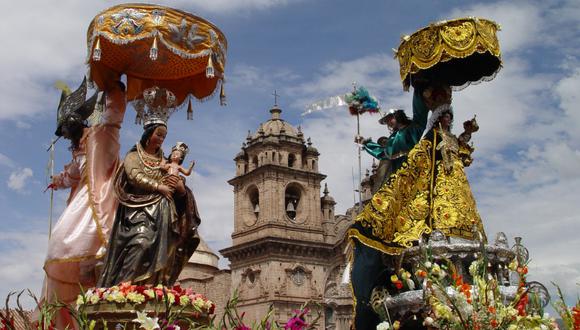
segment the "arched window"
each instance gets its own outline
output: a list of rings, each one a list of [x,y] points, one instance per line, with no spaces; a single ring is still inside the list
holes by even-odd
[[[288,159],[288,167],[294,167],[295,162],[296,160],[296,156],[293,154],[289,154]]]
[[[297,217],[300,213],[301,209],[301,190],[299,185],[294,183],[290,183],[287,187],[285,191],[285,208],[286,214],[291,221],[296,221]]]
[[[245,214],[243,217],[244,222],[246,226],[252,226],[258,221],[260,213],[260,204],[259,191],[256,185],[251,185],[247,190],[247,196],[244,203],[245,205]]]

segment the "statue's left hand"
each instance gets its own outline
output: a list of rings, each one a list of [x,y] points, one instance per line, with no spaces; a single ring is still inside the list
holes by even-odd
[[[173,188],[175,188],[178,183],[179,179],[180,180],[178,176],[174,175],[168,175],[164,177],[163,176],[162,182],[163,180],[163,183]]]

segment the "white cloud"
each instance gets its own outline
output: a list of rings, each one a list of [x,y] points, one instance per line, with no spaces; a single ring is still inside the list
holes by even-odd
[[[86,71],[85,63],[86,53],[86,29],[93,17],[103,10],[119,3],[115,1],[49,2],[43,1],[24,1],[12,3],[4,12],[4,17],[0,22],[0,31],[12,31],[17,29],[19,33],[7,33],[2,41],[2,61],[0,61],[0,94],[3,98],[0,108],[0,120],[19,120],[37,115],[50,113],[57,105],[59,94],[51,85],[57,80],[65,80],[70,86],[77,87]],[[282,0],[251,0],[229,1],[225,0],[199,1],[174,0],[161,2],[162,5],[188,10],[197,9],[203,12],[221,13],[227,15],[258,10],[264,10],[292,4],[300,1]],[[32,22],[35,24],[22,24],[22,22]]]
[[[47,235],[34,232],[24,232],[2,231],[0,234],[0,245],[8,248],[3,248],[0,254],[0,282],[3,284],[0,287],[0,297],[6,297],[8,292],[29,289],[39,298],[44,274],[42,267],[47,245]],[[24,308],[34,308],[34,302],[24,294],[22,300]]]
[[[32,125],[24,121],[18,120],[16,122],[16,127],[20,129],[29,129],[33,126]]]
[[[307,104],[316,100],[339,94],[345,94],[352,89],[352,84],[355,83],[360,86],[365,86],[371,93],[376,95],[379,99],[386,99],[387,96],[391,97],[402,94],[401,87],[398,77],[398,68],[396,63],[391,56],[384,54],[373,54],[347,61],[332,61],[324,65],[319,72],[314,73],[312,78],[307,82],[286,89],[289,93],[297,98],[293,104],[302,108]],[[390,104],[392,99],[388,99]]]
[[[33,173],[32,169],[28,168],[22,168],[24,169],[19,169],[11,173],[9,178],[7,184],[9,188],[20,193],[24,193],[26,189],[25,189],[28,179],[33,177]]]
[[[245,13],[258,10],[266,10],[278,7],[281,7],[301,2],[300,0],[238,0],[234,1],[224,0],[214,0],[210,1],[198,0],[162,0],[157,2],[162,5],[166,5],[178,8],[187,7],[193,7],[194,9],[206,12],[211,12],[225,14],[240,13],[240,11]]]
[[[580,127],[580,111],[578,111],[578,106],[580,103],[580,97],[578,91],[580,91],[580,69],[576,68],[569,76],[561,80],[555,85],[554,90],[555,95],[560,103],[560,108],[565,112],[566,118],[566,127],[569,134],[577,140],[580,139],[580,131],[572,128],[576,127]]]
[[[12,159],[5,155],[1,153],[0,154],[0,164],[1,166],[5,166],[11,168],[15,167],[15,163]]]
[[[212,167],[207,175],[202,175],[195,171],[188,179],[188,185],[194,192],[202,222],[199,229],[201,237],[207,242],[212,241],[217,241],[219,246],[224,242],[230,242],[230,235],[233,231],[233,216],[234,212],[233,205],[233,188],[225,182],[233,176],[232,169],[233,165],[226,168],[220,168]]]
[[[489,4],[477,4],[469,7],[453,10],[448,18],[474,16],[490,19],[500,24],[501,28],[499,35],[501,48],[503,53],[509,53],[515,51],[524,51],[527,46],[537,41],[541,30],[544,28],[542,20],[542,9],[537,3],[520,1],[510,1],[508,2],[500,2]]]

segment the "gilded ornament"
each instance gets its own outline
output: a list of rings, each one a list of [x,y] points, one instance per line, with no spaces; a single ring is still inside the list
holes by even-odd
[[[356,238],[362,243],[389,254],[400,254],[404,249],[412,246],[425,234],[438,230],[449,236],[473,239],[473,225],[484,235],[481,219],[477,211],[476,204],[466,177],[457,138],[448,132],[434,131],[442,138],[434,150],[432,141],[425,139],[421,140],[409,153],[407,161],[372,198],[357,217],[355,221],[363,227],[369,229],[374,237],[380,241],[366,237],[355,229],[349,230],[349,236]],[[432,153],[436,150],[442,155],[441,159],[434,158]],[[434,180],[434,185],[431,189],[431,180]]]
[[[400,66],[400,74],[404,89],[408,90],[413,80],[411,76],[423,73],[430,69],[435,68],[440,64],[447,63],[440,71],[434,72],[437,78],[452,86],[460,86],[486,79],[492,79],[501,67],[501,56],[497,33],[500,28],[498,24],[490,20],[472,17],[441,21],[419,30],[408,37],[403,38],[396,53]],[[457,59],[462,67],[453,67]],[[464,73],[457,73],[457,71],[467,71]]]

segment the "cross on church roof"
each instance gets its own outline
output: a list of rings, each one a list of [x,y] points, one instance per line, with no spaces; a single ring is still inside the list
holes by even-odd
[[[274,106],[277,107],[278,105],[278,101],[277,103],[278,99],[279,95],[278,95],[276,90],[273,91],[275,92],[271,94],[274,95],[274,101],[275,99]]]

